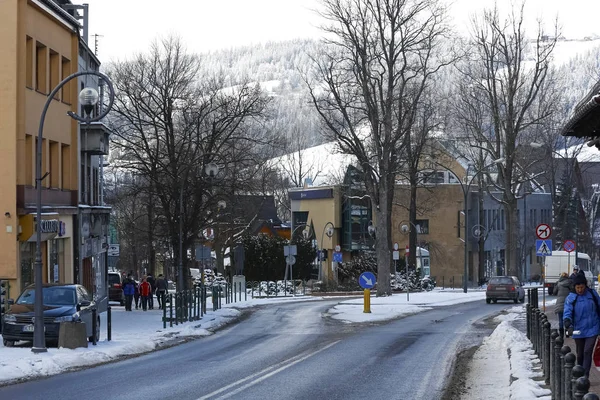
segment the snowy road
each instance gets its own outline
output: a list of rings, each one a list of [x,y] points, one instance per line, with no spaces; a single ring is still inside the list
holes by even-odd
[[[334,399],[383,398],[398,399],[439,399],[458,348],[481,340],[489,331],[480,324],[482,319],[511,306],[507,304],[487,305],[479,301],[439,308],[382,325],[362,326],[342,323],[322,316],[337,300],[274,305],[264,308],[237,324],[214,335],[169,349],[120,362],[31,382],[0,388],[0,398],[13,399],[128,399],[263,399],[274,398],[307,399],[319,398]]]

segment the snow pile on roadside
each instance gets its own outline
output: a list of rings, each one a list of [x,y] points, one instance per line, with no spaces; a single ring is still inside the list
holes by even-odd
[[[481,398],[481,394],[485,393],[486,399],[507,399],[516,400],[539,399],[550,400],[551,391],[541,387],[539,383],[543,383],[543,372],[533,370],[534,363],[539,363],[539,359],[535,354],[531,343],[524,333],[512,326],[512,322],[524,318],[524,306],[515,306],[506,313],[495,318],[501,322],[490,336],[484,339],[482,344],[475,353],[472,359],[467,379],[467,392],[462,396],[462,400],[473,400]]]
[[[424,292],[410,293],[407,300],[407,293],[396,293],[392,296],[386,297],[371,297],[370,302],[371,302],[370,313],[364,313],[364,300],[362,297],[344,301],[329,310],[328,313],[331,317],[348,323],[367,322],[377,322],[394,319],[426,311],[437,306],[444,306],[474,301],[483,301],[485,298],[485,292],[481,291],[472,291],[465,293],[461,290],[441,290],[437,289],[430,292]]]
[[[236,309],[225,308],[206,314],[201,321],[188,322],[184,324],[163,329],[161,320],[162,312],[158,310],[154,310],[146,312],[138,311],[128,313],[121,309],[113,308],[112,319],[112,341],[105,341],[106,327],[105,313],[101,314],[102,340],[94,347],[90,342],[88,348],[69,349],[61,348],[48,348],[47,353],[33,354],[30,347],[22,347],[6,348],[0,342],[0,383],[21,379],[26,379],[56,374],[75,368],[79,368],[98,364],[126,356],[148,352],[153,350],[162,344],[172,341],[182,341],[186,338],[211,335],[213,331],[230,322],[242,313]]]

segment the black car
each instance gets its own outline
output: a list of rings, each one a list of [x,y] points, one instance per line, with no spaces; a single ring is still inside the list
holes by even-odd
[[[118,272],[108,272],[108,289],[109,301],[115,302],[119,302],[120,306],[124,306],[125,302],[124,294],[122,288],[122,275]]]
[[[495,303],[499,300],[511,300],[515,303],[519,302],[523,303],[525,298],[525,292],[518,278],[514,276],[496,276],[490,278],[487,285],[486,294],[486,301],[489,305],[491,302]]]
[[[79,321],[86,323],[86,334],[89,340],[93,342],[92,310],[97,306],[83,285],[73,284],[43,284],[43,295],[45,336],[47,342],[58,342],[60,322]],[[34,319],[35,287],[30,284],[15,301],[9,300],[10,307],[4,316],[2,335],[4,346],[9,347],[13,346],[16,341],[33,341]],[[97,315],[96,333],[96,341],[100,340],[100,319]]]

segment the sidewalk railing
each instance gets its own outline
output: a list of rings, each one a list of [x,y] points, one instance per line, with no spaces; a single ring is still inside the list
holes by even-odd
[[[590,387],[590,380],[584,376],[585,372],[582,366],[575,365],[576,357],[569,346],[563,345],[564,341],[557,329],[551,329],[551,325],[546,314],[539,309],[538,288],[527,289],[528,301],[526,305],[527,337],[532,342],[534,350],[541,362],[544,375],[545,383],[550,386],[553,400],[598,400],[599,398],[596,394],[588,392]]]

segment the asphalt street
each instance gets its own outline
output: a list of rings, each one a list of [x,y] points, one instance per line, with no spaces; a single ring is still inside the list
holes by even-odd
[[[511,305],[505,304],[488,305],[480,301],[439,308],[383,324],[363,325],[346,324],[329,318],[324,313],[338,301],[320,301],[273,305],[260,309],[239,323],[208,337],[142,356],[85,370],[58,375],[43,379],[0,388],[0,399],[88,400],[103,399],[191,399],[343,399],[385,398],[394,399],[440,399],[458,350],[480,342],[491,330],[481,321]]]

